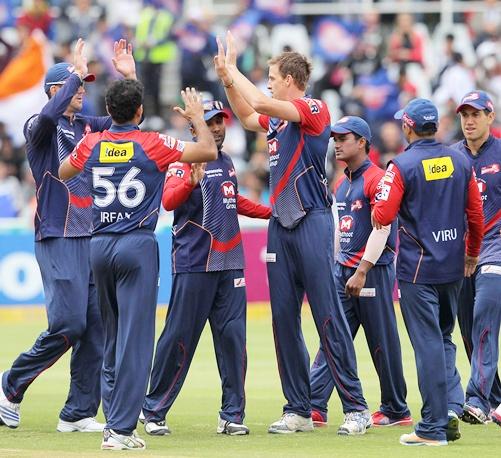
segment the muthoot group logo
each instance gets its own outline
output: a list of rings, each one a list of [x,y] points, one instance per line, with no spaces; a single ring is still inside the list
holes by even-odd
[[[133,142],[119,143],[105,142],[100,143],[100,150],[99,163],[124,163],[129,161],[134,155],[134,147]]]
[[[422,160],[422,164],[426,181],[432,181],[437,180],[446,179],[451,177],[454,171],[454,166],[452,160],[450,156],[442,157]]]

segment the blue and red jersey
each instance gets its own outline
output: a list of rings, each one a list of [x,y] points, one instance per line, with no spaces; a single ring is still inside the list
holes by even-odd
[[[374,219],[381,224],[386,225],[393,221],[398,213],[399,235],[399,251],[397,261],[397,279],[414,283],[441,284],[460,280],[464,275],[464,263],[466,230],[465,213],[469,231],[466,251],[469,256],[478,256],[483,234],[483,218],[480,194],[477,186],[473,169],[463,154],[432,139],[423,139],[414,142],[408,146],[404,152],[392,160],[379,186],[374,212]]]
[[[328,186],[325,169],[326,154],[330,135],[330,115],[327,107],[322,101],[306,97],[292,101],[300,115],[300,122],[290,122],[264,115],[259,115],[259,124],[268,131],[267,136],[269,151],[270,177],[270,198],[273,216],[277,218],[281,225],[286,228],[295,228],[310,209],[329,208],[332,204],[332,198]]]
[[[63,115],[72,99],[79,89],[81,82],[77,74],[72,74],[58,92],[48,101],[39,114],[31,117],[24,126],[24,131],[28,161],[33,174],[36,186],[37,209],[35,216],[35,239],[40,240],[50,237],[90,237],[92,227],[92,200],[88,185],[83,176],[76,176],[64,183],[58,177],[59,165],[73,150],[77,143],[88,133],[102,131],[111,126],[111,117],[90,117],[77,114],[71,119]]]
[[[485,223],[484,232],[484,237],[480,253],[479,265],[486,264],[496,264],[501,265],[501,140],[490,135],[487,140],[481,147],[476,156],[472,154],[465,141],[461,141],[451,146],[463,153],[469,160],[475,171],[477,184],[482,198],[483,210]]]
[[[79,143],[70,157],[70,165],[83,171],[93,198],[92,212],[93,216],[93,234],[106,233],[125,233],[137,229],[155,229],[159,213],[165,173],[170,163],[177,161],[181,157],[185,144],[175,138],[153,132],[141,132],[136,125],[112,125],[110,129],[103,132],[86,135]]]
[[[174,273],[189,272],[201,272],[244,269],[244,256],[238,218],[238,213],[251,217],[268,219],[272,213],[270,208],[253,202],[239,195],[236,174],[231,158],[225,152],[219,151],[217,160],[206,163],[204,178],[195,186],[190,185],[191,165],[177,162],[170,165],[165,182],[162,201],[166,210],[174,210],[172,254],[172,268]]]
[[[334,188],[335,197],[339,219],[339,235],[340,249],[337,256],[337,262],[345,266],[357,268],[365,252],[367,241],[373,229],[371,221],[371,210],[375,203],[379,182],[386,172],[367,159],[356,171],[350,171],[347,167],[344,171],[345,176],[340,177]],[[390,234],[387,241],[386,246],[375,265],[386,265],[392,263],[394,259],[396,240],[396,220],[392,225]]]

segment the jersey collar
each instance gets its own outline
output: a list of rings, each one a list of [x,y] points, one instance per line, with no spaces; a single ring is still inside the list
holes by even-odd
[[[345,175],[347,176],[350,181],[352,181],[362,175],[372,164],[373,163],[369,160],[371,159],[366,159],[361,165],[359,168],[354,171],[350,171],[347,166],[344,170]]]
[[[113,123],[108,131],[113,132],[126,132],[136,130],[140,130],[138,126],[135,124],[128,124],[118,125]]]

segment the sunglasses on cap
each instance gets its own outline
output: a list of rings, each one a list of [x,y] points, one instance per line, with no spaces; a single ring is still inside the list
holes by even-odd
[[[204,111],[221,110],[225,109],[224,108],[223,103],[220,101],[216,101],[218,100],[214,101],[204,101],[203,103],[203,107]]]

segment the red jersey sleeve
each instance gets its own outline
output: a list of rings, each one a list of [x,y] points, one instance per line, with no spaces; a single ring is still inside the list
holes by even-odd
[[[383,170],[375,166],[371,166],[368,170],[365,175],[364,186],[364,194],[369,200],[372,209],[376,202],[376,198],[378,191],[378,187],[382,178],[384,177],[385,173]]]
[[[166,170],[170,164],[179,160],[180,159],[185,147],[185,142],[170,136],[151,132],[153,133],[146,133],[146,137],[142,140],[142,146],[148,157],[156,163],[158,168],[162,172]]]
[[[258,121],[262,128],[266,130],[268,130],[270,117],[266,115],[260,114],[258,118]]]
[[[176,162],[171,164],[168,169],[164,185],[162,200],[163,207],[167,210],[174,210],[177,208],[187,200],[194,188],[190,183],[191,164]]]
[[[323,132],[326,126],[330,126],[330,114],[326,105],[326,104],[319,100],[305,97],[300,99],[293,100],[292,102],[300,114],[300,125],[308,135],[318,135]]]
[[[379,223],[384,226],[391,224],[396,217],[398,213],[405,189],[404,183],[399,170],[395,164],[391,163],[388,167],[383,177],[377,186],[377,190],[375,198],[375,203],[373,209],[373,218]]]
[[[465,210],[467,217],[468,231],[466,241],[466,254],[473,257],[479,256],[484,233],[484,219],[481,196],[478,187],[473,169],[469,184],[467,200],[467,206]]]
[[[96,135],[86,135],[79,141],[73,150],[69,157],[69,161],[72,166],[80,170],[84,169],[85,164],[90,156],[93,148],[97,142]]]
[[[256,203],[239,194],[237,196],[237,210],[238,214],[239,214],[253,218],[269,219],[271,216],[271,208],[262,204]]]

